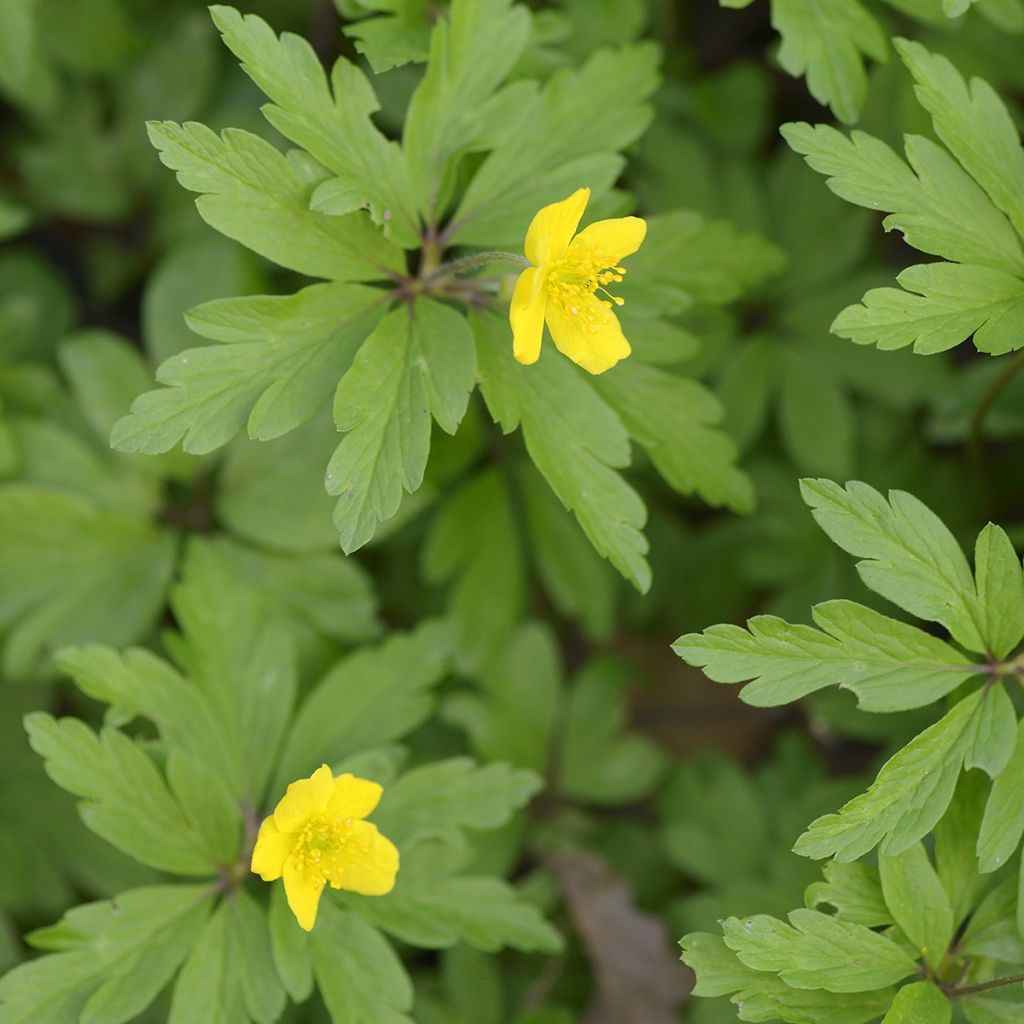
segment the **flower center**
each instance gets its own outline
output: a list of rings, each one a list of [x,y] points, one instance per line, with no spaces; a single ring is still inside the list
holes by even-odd
[[[345,863],[356,852],[365,852],[365,844],[358,841],[353,834],[352,819],[331,817],[321,814],[308,820],[299,835],[294,851],[307,872],[316,873],[335,884],[344,873]]]
[[[575,320],[580,327],[590,333],[596,332],[613,304],[620,307],[625,303],[622,298],[609,293],[606,286],[623,280],[626,271],[623,267],[614,265],[614,259],[597,248],[568,254],[551,265],[546,280],[546,284],[549,300],[555,303],[564,315]],[[607,297],[594,302],[592,298],[597,293]]]

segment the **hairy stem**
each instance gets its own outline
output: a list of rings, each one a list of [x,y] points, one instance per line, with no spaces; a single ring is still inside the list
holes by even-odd
[[[529,261],[523,256],[514,253],[498,251],[491,251],[470,256],[442,264],[430,277],[435,277],[445,275],[459,276],[490,264],[499,262],[510,263],[522,268],[530,266]]]

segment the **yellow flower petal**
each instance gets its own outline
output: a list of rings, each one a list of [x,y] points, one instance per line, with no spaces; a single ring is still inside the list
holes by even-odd
[[[348,840],[349,852],[338,860],[332,871],[329,879],[333,888],[338,888],[366,895],[384,895],[392,890],[399,867],[399,852],[392,842],[382,835],[373,824],[363,821],[357,821],[352,824]]]
[[[566,199],[544,207],[534,216],[527,233],[524,250],[527,258],[536,266],[541,266],[563,257],[575,233],[590,196],[590,188],[580,188]]]
[[[593,375],[602,373],[630,354],[631,349],[612,310],[591,295],[581,300],[576,316],[553,302],[548,304],[547,321],[553,340],[560,351]]]
[[[515,358],[522,364],[532,364],[538,359],[541,348],[545,310],[547,298],[543,272],[531,267],[523,271],[516,284],[510,307],[510,321],[513,332],[513,349]]]
[[[265,819],[261,824],[251,859],[251,870],[261,876],[264,881],[274,881],[282,876],[284,863],[293,850],[297,836],[279,831],[273,815]]]
[[[611,267],[638,250],[646,235],[647,226],[643,218],[631,217],[604,220],[593,223],[586,228],[573,239],[567,252],[570,257],[581,251],[598,251],[606,256],[605,267]]]
[[[330,818],[355,819],[362,819],[372,812],[380,800],[383,790],[378,783],[356,777],[347,773],[334,779],[334,789],[327,806],[327,813]]]
[[[299,780],[290,784],[285,795],[278,804],[273,814],[276,825],[281,832],[289,833],[299,831],[310,817],[325,810],[334,788],[333,774],[327,765],[323,764],[310,778]]]
[[[285,890],[288,904],[299,924],[306,931],[311,931],[315,923],[320,897],[325,884],[324,877],[320,872],[310,868],[297,854],[292,854],[285,860],[283,872]]]

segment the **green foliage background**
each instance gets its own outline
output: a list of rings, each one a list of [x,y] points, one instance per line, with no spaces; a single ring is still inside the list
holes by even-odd
[[[779,1020],[793,1024],[1002,1024],[1024,1018],[1024,775],[1020,450],[1024,422],[1024,151],[1020,144],[1024,0],[251,0],[237,9],[178,0],[0,0],[0,1024],[274,1024],[649,1024]],[[519,252],[532,214],[585,184],[593,190],[588,220],[638,213],[649,230],[621,288],[632,357],[598,378],[582,373],[548,344],[535,367],[514,362],[506,311],[515,272],[500,262],[458,274],[449,261],[487,251]],[[402,851],[398,886],[384,898],[329,892],[310,936],[290,916],[281,891],[247,872],[256,828],[289,784],[325,762],[385,784],[375,821]]]

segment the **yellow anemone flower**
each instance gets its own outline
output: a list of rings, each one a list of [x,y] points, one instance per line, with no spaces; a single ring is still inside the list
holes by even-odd
[[[268,882],[283,877],[287,902],[301,927],[309,932],[315,924],[319,901],[324,885],[368,895],[382,895],[392,890],[399,866],[399,850],[372,824],[363,820],[377,806],[383,790],[379,784],[346,773],[336,778],[325,763],[309,777],[292,783],[272,814],[261,823],[251,862],[251,870]]]
[[[565,200],[543,207],[534,217],[525,239],[525,256],[534,265],[523,271],[517,281],[510,309],[514,357],[523,364],[533,364],[539,357],[545,320],[557,349],[594,375],[605,371],[630,354],[631,349],[612,307],[624,301],[606,292],[606,285],[621,281],[626,271],[619,262],[639,248],[646,234],[646,222],[634,216],[595,222],[576,235],[576,230],[590,196],[590,188],[581,188]]]

